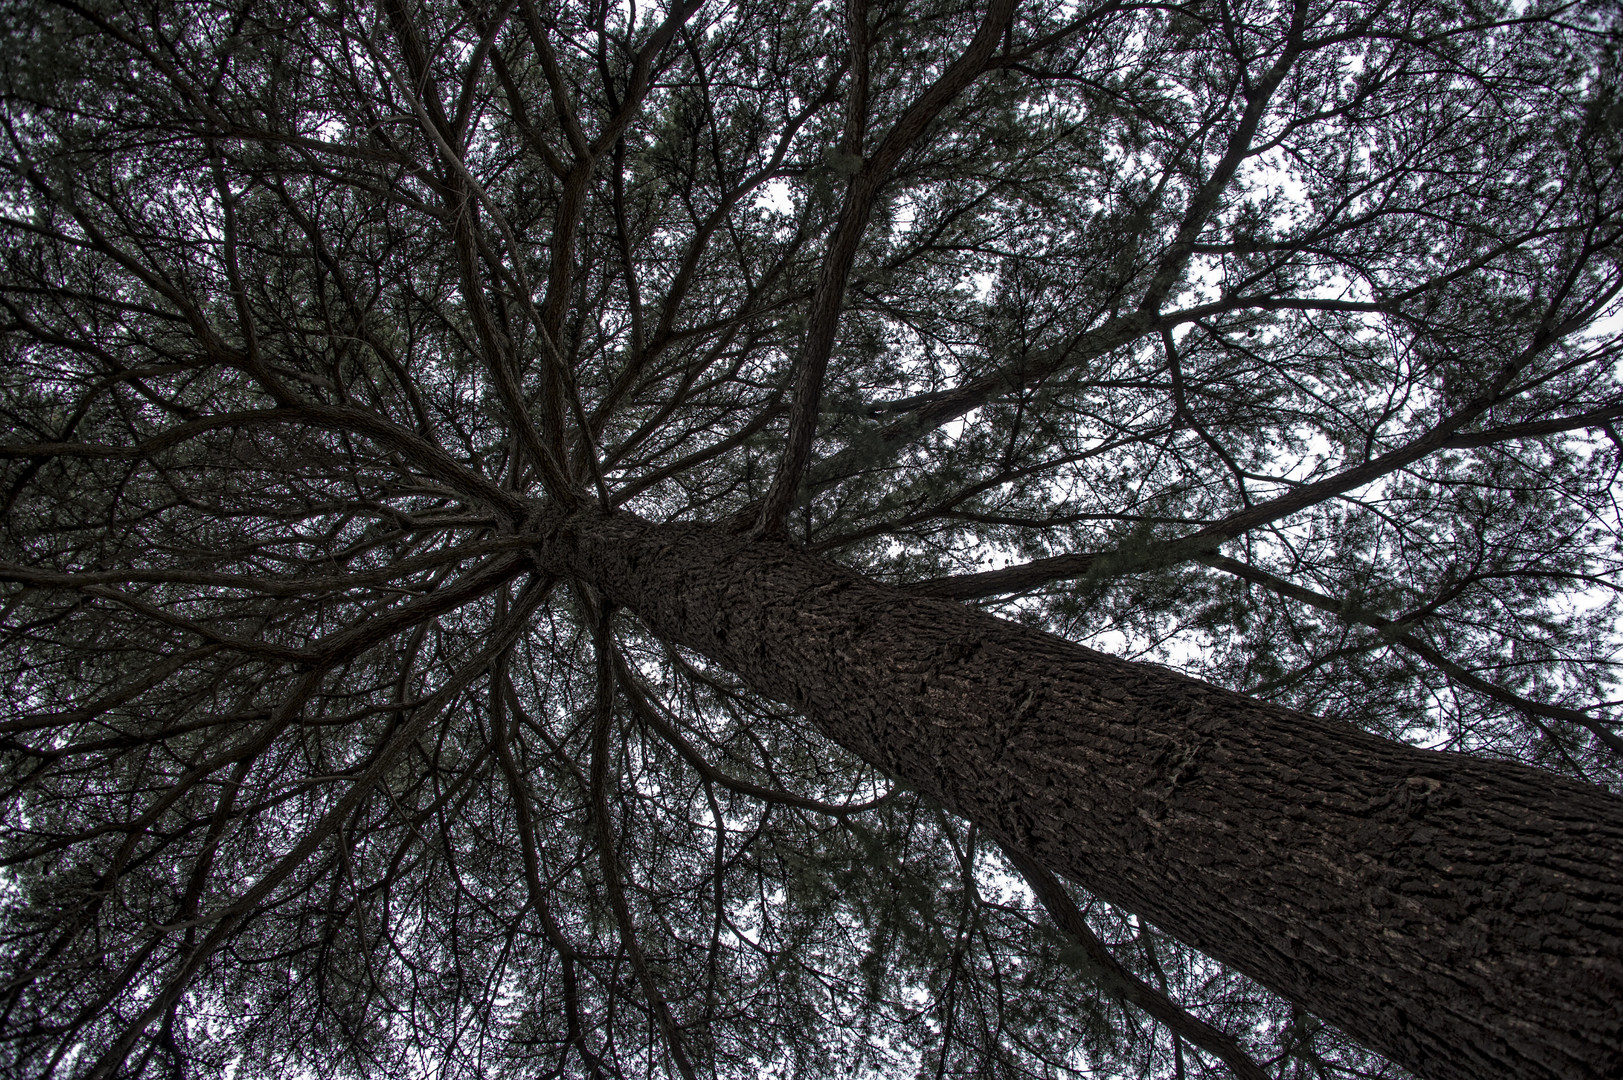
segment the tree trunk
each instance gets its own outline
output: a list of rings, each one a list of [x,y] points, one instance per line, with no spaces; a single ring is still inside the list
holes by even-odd
[[[795,706],[834,741],[989,831],[1002,842],[1287,996],[1404,1066],[1432,1079],[1623,1077],[1623,799],[1528,767],[1418,749],[1257,701],[1145,664],[1134,664],[947,602],[911,597],[785,545],[694,526],[650,524],[628,514],[542,515],[536,557],[544,569],[580,578],[641,619],[654,633],[704,654],[766,696]]]

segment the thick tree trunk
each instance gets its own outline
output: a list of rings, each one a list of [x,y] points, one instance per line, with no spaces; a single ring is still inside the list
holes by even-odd
[[[1001,841],[1291,998],[1418,1074],[1438,1079],[1623,1077],[1623,799],[1527,767],[1425,751],[1256,701],[1149,665],[1128,663],[948,602],[914,598],[782,545],[695,527],[653,525],[624,514],[539,518],[541,566],[588,582],[661,636],[699,651],[769,697],[794,705],[836,742],[990,831]]]

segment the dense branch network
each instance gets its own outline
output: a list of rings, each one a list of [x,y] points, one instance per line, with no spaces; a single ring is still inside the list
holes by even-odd
[[[629,1075],[1081,1075],[1395,1076],[1398,1072],[1286,1001],[998,843],[535,555],[548,514],[614,509],[793,543],[916,595],[983,603],[1015,620],[1386,735],[1617,784],[1623,751],[1616,710],[1619,387],[1623,132],[1615,22],[1602,6],[1359,2],[1007,3],[502,2],[31,4],[1,8],[0,595],[7,705],[0,723],[0,1062],[18,1074]]]

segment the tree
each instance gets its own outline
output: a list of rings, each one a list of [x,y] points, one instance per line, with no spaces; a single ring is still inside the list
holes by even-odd
[[[935,2],[584,4],[428,0],[8,3],[4,10],[3,535],[5,720],[3,1041],[14,1074],[463,1075],[1031,1075],[1616,1076],[1623,1057],[1623,740],[1615,726],[1620,386],[1623,117],[1614,13],[1584,4]]]

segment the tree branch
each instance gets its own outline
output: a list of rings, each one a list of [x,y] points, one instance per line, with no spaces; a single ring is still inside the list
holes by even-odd
[[[1087,925],[1085,918],[1056,877],[1029,857],[1000,844],[1003,855],[1022,876],[1057,925],[1083,953],[1087,972],[1104,991],[1143,1010],[1176,1034],[1224,1063],[1241,1080],[1271,1080],[1265,1070],[1228,1034],[1199,1019],[1164,994],[1126,970]]]
[[[820,406],[824,373],[833,348],[850,272],[877,196],[897,164],[942,110],[981,75],[1014,15],[1016,0],[993,0],[967,48],[909,108],[883,138],[872,157],[865,159],[849,182],[839,220],[824,259],[796,366],[797,372],[785,446],[779,466],[763,503],[755,531],[761,536],[783,535],[789,513],[799,496],[801,480],[811,453]]]

